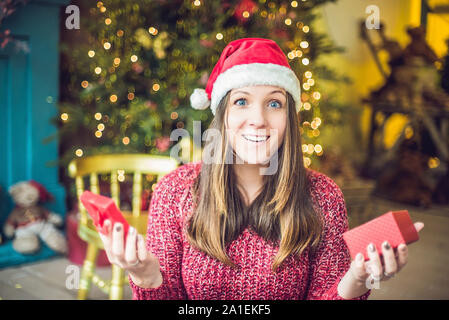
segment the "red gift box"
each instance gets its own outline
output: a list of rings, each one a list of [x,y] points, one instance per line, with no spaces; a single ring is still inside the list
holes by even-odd
[[[367,247],[370,243],[374,244],[379,255],[382,255],[382,243],[388,241],[392,248],[396,249],[401,243],[409,244],[418,240],[419,240],[419,236],[407,210],[403,210],[399,211],[390,211],[368,222],[350,230],[344,233],[343,237],[349,249],[352,260],[359,252],[364,255],[365,260],[369,260],[367,252]]]
[[[81,201],[91,217],[95,226],[97,229],[97,231],[103,234],[107,234],[106,228],[103,224],[107,218],[110,222],[112,227],[117,223],[122,223],[125,239],[129,228],[129,224],[123,216],[113,200],[111,198],[90,192],[86,189],[80,197]]]

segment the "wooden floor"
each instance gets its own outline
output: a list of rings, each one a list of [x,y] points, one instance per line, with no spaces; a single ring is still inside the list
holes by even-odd
[[[380,282],[380,289],[373,289],[370,299],[393,299],[397,300],[412,299],[449,299],[449,207],[435,206],[430,209],[424,209],[395,203],[375,198],[370,198],[365,207],[365,215],[358,217],[359,212],[356,207],[348,206],[348,212],[350,216],[350,226],[354,226],[363,222],[368,219],[391,210],[407,209],[414,221],[421,221],[425,223],[425,229],[420,233],[421,239],[409,246],[409,264],[394,278],[386,282]],[[0,270],[0,299],[76,299],[76,292],[75,281],[79,267],[64,258],[56,258],[43,262]],[[93,287],[89,299],[107,299],[106,295],[97,288]],[[99,273],[105,277],[110,276],[110,268],[100,268]],[[128,286],[125,290],[125,299],[131,299],[131,291]],[[370,212],[366,216],[366,207]]]

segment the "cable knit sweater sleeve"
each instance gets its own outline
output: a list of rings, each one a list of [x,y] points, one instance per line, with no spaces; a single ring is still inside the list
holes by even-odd
[[[349,269],[351,262],[351,258],[346,244],[343,239],[342,234],[348,230],[348,223],[346,206],[342,192],[336,183],[324,174],[318,173],[313,179],[312,197],[314,197],[319,205],[324,221],[323,237],[315,254],[311,257],[309,271],[309,284],[308,291],[306,295],[306,300],[344,300],[344,298],[338,295],[337,287],[340,281]],[[370,294],[370,290],[361,296],[352,300],[366,300]]]
[[[163,177],[158,183],[152,196],[148,213],[148,222],[146,244],[148,250],[158,257],[160,265],[160,269],[163,279],[162,285],[157,288],[142,288],[133,283],[132,279],[129,277],[130,285],[133,292],[133,299],[138,300],[176,300],[187,299],[187,296],[182,279],[181,273],[181,269],[183,249],[179,208],[180,197],[186,192],[182,190],[185,183],[183,176],[186,171],[182,168],[174,171]]]

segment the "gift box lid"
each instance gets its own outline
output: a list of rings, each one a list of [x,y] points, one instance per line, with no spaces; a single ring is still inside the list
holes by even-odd
[[[343,237],[348,247],[352,259],[355,259],[355,257],[359,252],[364,254],[366,260],[368,260],[367,247],[371,242],[376,246],[376,250],[382,255],[382,243],[387,240],[394,249],[400,244],[403,243],[409,244],[420,239],[407,210],[401,210],[399,211],[390,211],[372,220],[350,230],[344,233]]]
[[[107,231],[103,224],[106,219],[110,220],[112,225],[118,222],[122,224],[124,228],[125,237],[129,229],[129,225],[117,207],[113,199],[97,194],[95,194],[87,190],[79,197],[82,203],[88,212],[92,219],[97,230],[102,233],[106,235]]]

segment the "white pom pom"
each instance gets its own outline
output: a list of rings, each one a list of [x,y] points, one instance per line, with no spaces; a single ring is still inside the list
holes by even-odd
[[[196,88],[190,97],[190,100],[192,108],[199,110],[203,110],[209,107],[210,103],[210,101],[207,94],[205,90],[203,89]]]

